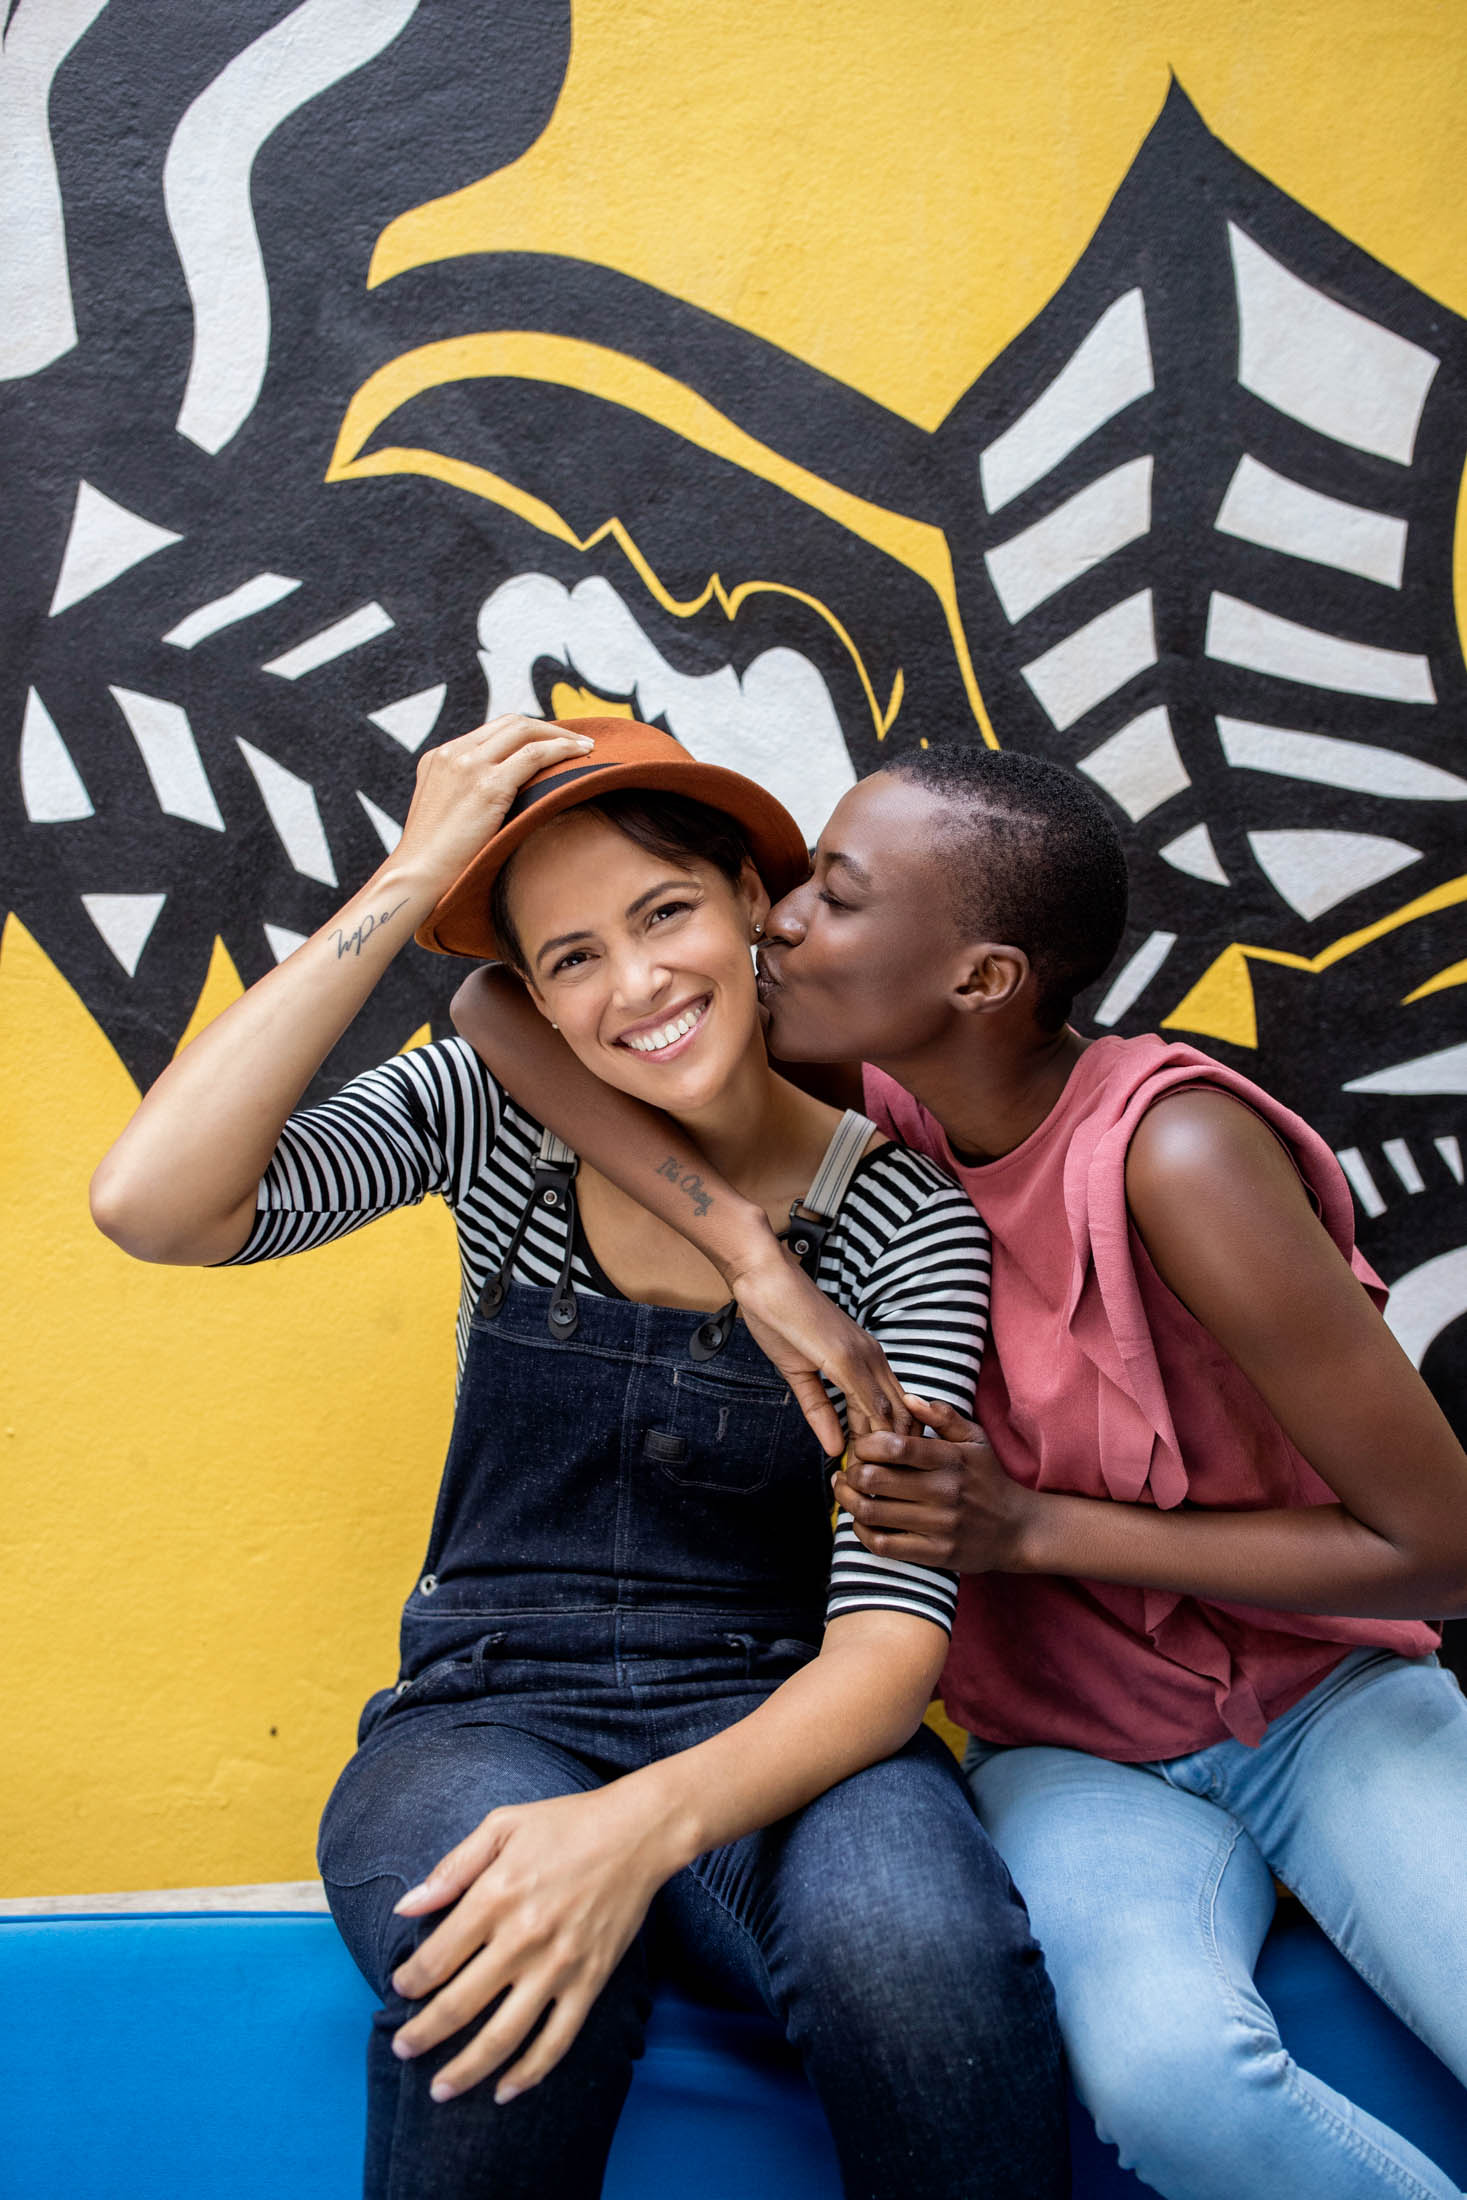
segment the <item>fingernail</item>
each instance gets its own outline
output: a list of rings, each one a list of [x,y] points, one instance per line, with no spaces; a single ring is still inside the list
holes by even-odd
[[[507,2081],[501,2083],[496,2089],[494,2097],[497,2105],[504,2105],[518,2097],[524,2089]]]
[[[406,1905],[414,1901],[426,1893],[429,1882],[423,1882],[407,1891],[394,1906],[394,1915],[402,1912]]]
[[[413,2058],[416,2051],[414,2046],[399,2033],[393,2037],[391,2043],[392,2051],[397,2058],[405,2061]]]
[[[579,736],[574,736],[573,738],[578,746],[588,749],[594,747],[595,743],[593,737]]]
[[[457,2097],[457,2088],[440,2076],[434,2080],[430,2087],[430,2096],[435,2102],[443,2103]]]

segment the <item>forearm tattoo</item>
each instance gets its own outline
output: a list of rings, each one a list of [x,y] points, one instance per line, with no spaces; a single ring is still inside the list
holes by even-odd
[[[386,925],[406,904],[407,897],[403,897],[397,904],[379,914],[369,912],[350,933],[336,927],[333,933],[338,961],[349,954],[360,957],[363,948],[376,930]]]
[[[714,1197],[704,1186],[702,1179],[695,1170],[685,1169],[676,1157],[669,1155],[658,1165],[656,1173],[676,1185],[694,1206],[700,1218],[706,1216],[714,1202]]]

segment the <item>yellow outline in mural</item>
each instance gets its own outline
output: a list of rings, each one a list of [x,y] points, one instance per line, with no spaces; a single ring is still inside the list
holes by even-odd
[[[398,472],[422,473],[483,496],[583,553],[604,539],[614,539],[656,601],[676,616],[689,617],[715,599],[731,621],[751,594],[778,593],[808,605],[829,623],[856,665],[879,738],[883,738],[900,709],[905,681],[899,669],[883,713],[855,641],[834,614],[817,598],[787,584],[749,580],[728,591],[715,572],[697,596],[680,600],[664,585],[621,520],[613,515],[583,540],[551,505],[488,470],[422,447],[390,446],[362,455],[363,446],[384,420],[415,396],[453,381],[500,378],[553,383],[622,406],[799,499],[905,566],[932,588],[943,610],[969,704],[987,746],[999,747],[980,689],[959,612],[949,544],[941,528],[867,501],[811,473],[749,434],[685,384],[630,356],[578,338],[514,330],[444,339],[399,356],[369,377],[349,402],[325,477],[328,482]]]
[[[1441,970],[1428,980],[1403,997],[1401,1005],[1408,1005],[1442,991],[1461,985],[1467,985],[1467,958]]]
[[[1467,873],[1443,883],[1369,925],[1335,940],[1312,957],[1234,942],[1222,951],[1174,1010],[1162,1020],[1162,1028],[1177,1028],[1249,1048],[1257,1048],[1256,1010],[1248,962],[1269,962],[1316,975],[1388,934],[1429,915],[1467,901]],[[1458,964],[1406,997],[1407,1002],[1467,978],[1467,964]]]

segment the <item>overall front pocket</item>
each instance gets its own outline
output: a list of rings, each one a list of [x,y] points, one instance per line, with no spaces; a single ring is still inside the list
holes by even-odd
[[[641,1457],[668,1481],[679,1488],[727,1494],[751,1494],[763,1488],[772,1474],[783,1440],[788,1441],[793,1400],[787,1390],[679,1367],[672,1370],[667,1409],[659,1424],[644,1429]]]

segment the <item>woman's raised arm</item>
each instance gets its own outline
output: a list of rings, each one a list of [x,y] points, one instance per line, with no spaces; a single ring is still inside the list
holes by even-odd
[[[851,1430],[908,1426],[900,1385],[880,1347],[821,1292],[777,1242],[764,1211],[713,1171],[692,1139],[670,1117],[596,1079],[535,1009],[518,977],[492,966],[473,972],[453,998],[451,1018],[499,1083],[620,1189],[698,1248],[723,1277],[756,1341],[784,1377],[828,1455],[841,1450],[841,1431],[820,1380],[822,1373],[845,1395]]]
[[[589,749],[590,741],[521,717],[505,717],[430,751],[419,764],[413,801],[398,848],[330,921],[200,1034],[155,1083],[92,1177],[92,1213],[103,1233],[141,1260],[205,1266],[227,1259],[244,1245],[253,1220],[258,1184],[287,1120],[312,1077],[412,933],[501,822],[518,789],[534,772]]]

